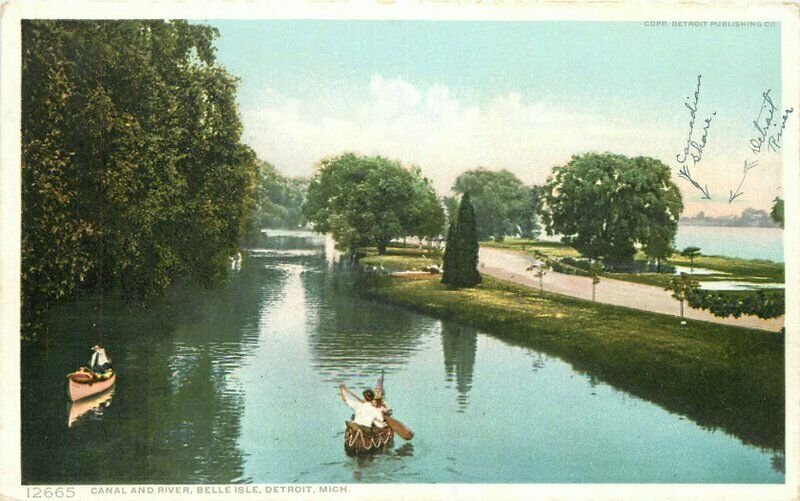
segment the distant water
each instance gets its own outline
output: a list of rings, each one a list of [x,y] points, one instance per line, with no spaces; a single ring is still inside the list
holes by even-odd
[[[784,262],[783,245],[783,229],[777,228],[735,227],[701,226],[686,226],[680,225],[676,237],[676,248],[680,250],[689,246],[699,247],[703,255],[718,255],[748,259],[763,259],[778,262]]]

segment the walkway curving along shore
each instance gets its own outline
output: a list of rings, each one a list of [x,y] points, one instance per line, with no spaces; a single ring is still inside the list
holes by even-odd
[[[671,297],[671,293],[658,287],[617,280],[604,277],[596,287],[596,302],[679,316],[679,302]],[[531,256],[517,251],[485,247],[481,247],[479,258],[481,273],[505,280],[535,288],[539,288],[539,278],[525,269],[537,261]],[[592,291],[591,278],[548,271],[543,278],[543,287],[545,291],[591,300]],[[784,316],[766,320],[751,316],[743,316],[739,318],[728,317],[724,318],[717,317],[706,311],[692,308],[686,304],[685,309],[686,320],[699,320],[717,323],[773,331],[777,331],[784,326]]]

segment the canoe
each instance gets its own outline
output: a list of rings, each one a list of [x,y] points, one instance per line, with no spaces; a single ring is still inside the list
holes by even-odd
[[[80,419],[88,415],[96,416],[101,414],[111,403],[114,392],[114,386],[107,390],[75,402],[71,402],[68,418],[68,427],[72,427]]]
[[[393,443],[394,431],[389,427],[381,428],[361,426],[350,421],[346,421],[345,438],[345,451],[350,455],[365,455],[383,451],[392,447]]]
[[[108,378],[98,378],[92,373],[88,373],[83,371],[79,371],[68,375],[68,391],[71,401],[74,402],[102,392],[113,386],[117,375],[113,372]]]

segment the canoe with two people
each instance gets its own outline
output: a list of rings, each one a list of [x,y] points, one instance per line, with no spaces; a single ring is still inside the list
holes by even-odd
[[[102,346],[97,345],[92,348],[93,352],[90,361],[89,366],[82,366],[75,372],[68,374],[68,392],[72,402],[97,394],[106,390],[115,384],[116,375],[110,359],[105,350]]]
[[[370,389],[365,390],[362,394],[364,398],[360,398],[344,385],[340,385],[339,389],[342,400],[354,411],[350,421],[345,421],[345,451],[351,455],[363,455],[385,450],[392,447],[394,434],[396,433],[405,440],[410,440],[413,436],[413,432],[391,416],[392,411],[384,399],[383,386],[383,377],[382,375],[374,391]]]

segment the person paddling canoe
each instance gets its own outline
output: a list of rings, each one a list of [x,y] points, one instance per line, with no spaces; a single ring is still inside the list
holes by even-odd
[[[391,417],[391,411],[385,401],[381,376],[375,391],[367,389],[363,393],[364,401],[342,385],[338,387],[343,400],[354,412],[351,421],[346,421],[345,438],[345,449],[347,453],[357,455],[370,453],[385,449],[392,446],[394,433],[409,441],[413,436],[413,432],[398,421]]]
[[[385,413],[389,408],[381,406],[379,402],[375,400],[375,393],[370,389],[363,391],[364,400],[362,400],[344,386],[340,384],[339,388],[342,399],[354,412],[352,420],[355,424],[366,427],[371,427],[384,428],[387,426],[384,418]]]

